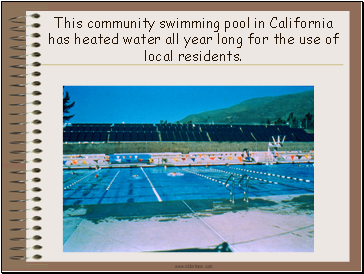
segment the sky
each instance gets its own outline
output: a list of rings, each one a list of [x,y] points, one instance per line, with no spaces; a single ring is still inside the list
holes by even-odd
[[[176,122],[191,114],[200,113],[204,111],[230,107],[248,99],[259,97],[276,96],[301,92],[314,89],[314,86],[64,86],[63,92],[68,91],[70,96],[70,102],[75,102],[74,107],[70,109],[70,114],[75,114],[75,116],[67,122],[72,123],[159,123],[161,120],[171,122]]]

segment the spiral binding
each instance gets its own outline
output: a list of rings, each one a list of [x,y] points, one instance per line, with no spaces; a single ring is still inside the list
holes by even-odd
[[[10,28],[11,31],[26,32],[27,27],[37,28],[41,27],[39,23],[34,23],[30,25],[26,25],[26,22],[21,20],[27,17],[37,19],[41,16],[35,12],[34,14],[30,15],[15,17],[9,19],[10,23],[19,24]],[[15,45],[9,48],[13,50],[25,51],[28,47],[39,48],[41,45],[37,41],[29,45]],[[10,162],[15,164],[38,163],[42,162],[42,158],[35,158],[31,160],[17,159],[10,160]],[[25,69],[29,67],[39,68],[42,64],[38,62],[34,62],[30,64],[18,64],[9,66],[16,69]],[[37,38],[41,37],[39,33],[35,33],[28,35],[21,35],[10,37],[11,40],[18,41],[26,41],[26,37]],[[40,57],[40,52],[35,52],[30,54],[10,56],[10,58],[17,60],[26,60],[27,57]],[[37,148],[30,151],[16,150],[9,151],[10,153],[15,155],[32,153],[37,154],[43,153],[41,149]],[[10,250],[18,251],[31,250],[41,250],[42,246],[37,244],[30,247],[11,247]],[[20,74],[10,75],[10,77],[19,78],[26,78],[27,76],[38,77],[42,75],[39,71],[35,71],[26,75],[25,73]],[[34,188],[19,190],[11,190],[10,193],[24,193],[31,192],[38,193],[42,191],[42,189],[38,187],[32,187]],[[30,257],[22,256],[11,256],[10,259],[15,260],[22,260],[33,259],[38,260],[42,258],[42,256],[37,254]],[[10,181],[10,183],[21,184],[27,184],[28,182],[37,183],[41,181],[37,176],[29,180],[24,180]],[[9,238],[13,241],[26,241],[31,240],[38,241],[43,238],[37,234],[29,238]],[[41,85],[41,81],[32,81],[34,82],[22,84],[12,84],[11,87],[21,87],[23,88],[29,85],[37,87]],[[15,222],[40,221],[42,218],[39,216],[33,216],[35,217],[23,219],[10,219],[10,221]],[[41,91],[34,91],[30,93],[24,93],[10,94],[10,96],[41,96]],[[10,142],[11,145],[15,145],[31,143],[38,144],[42,142],[39,138],[32,141],[14,141]],[[40,206],[35,206],[30,209],[12,209],[11,212],[20,212],[31,211],[38,212],[42,210]],[[10,231],[24,231],[28,230],[39,231],[43,228],[39,226],[34,226],[30,228],[11,228]],[[41,201],[40,197],[37,196],[30,199],[16,200],[10,200],[10,202],[17,203],[22,203],[30,201],[35,202]],[[30,170],[11,171],[14,174],[26,174],[27,172],[38,173],[42,171],[38,168],[34,168]],[[9,123],[12,125],[24,125],[31,124],[38,125],[42,123],[38,118],[30,122]],[[10,113],[10,115],[41,115],[42,111],[35,110],[31,112],[15,113]],[[35,100],[29,103],[15,104],[10,104],[10,106],[24,106],[31,104],[38,107],[42,102],[39,100]],[[15,135],[28,134],[41,134],[41,130],[36,129],[29,132],[11,132],[9,133]]]

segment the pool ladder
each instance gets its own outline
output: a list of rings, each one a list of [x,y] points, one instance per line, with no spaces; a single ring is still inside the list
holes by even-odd
[[[238,182],[238,187],[245,192],[243,197],[245,202],[246,201],[248,204],[249,184],[249,176],[246,174],[244,174],[240,179]],[[235,203],[235,181],[234,174],[231,174],[224,184],[225,184],[226,189],[230,192],[230,202]],[[245,177],[246,177],[245,189],[243,189],[242,182]],[[232,177],[232,185],[228,184],[228,182]],[[227,187],[231,186],[232,188],[230,189]]]

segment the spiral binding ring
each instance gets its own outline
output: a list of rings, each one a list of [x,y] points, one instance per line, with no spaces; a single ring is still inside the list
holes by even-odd
[[[35,19],[41,18],[40,17],[40,15],[36,13],[35,13],[31,15],[20,16],[11,18],[7,21],[14,23],[18,23],[25,24],[25,22],[23,21],[19,22],[21,21],[14,21],[19,19],[22,18],[31,17]]]
[[[28,163],[38,163],[42,162],[42,159],[38,158],[36,158],[30,161],[27,161],[23,159],[18,159],[10,160],[10,163],[17,163],[21,164]]]
[[[26,50],[27,47],[33,47],[37,48],[41,46],[41,44],[37,42],[31,44],[29,45],[25,45],[13,46],[9,47],[14,50]]]
[[[31,122],[15,123],[10,123],[10,125],[24,125],[32,123],[33,124],[38,125],[42,123],[42,121],[35,119],[37,120],[34,120]]]
[[[10,200],[8,201],[13,202],[20,203],[30,201],[37,202],[41,201],[41,198],[39,197],[33,197],[32,199],[18,200]]]
[[[29,17],[37,19],[41,16],[37,13],[34,14],[30,15],[14,17],[9,19],[10,22],[16,24],[21,24],[21,25],[10,27],[10,31],[25,32],[27,27],[38,28],[42,25],[35,23],[28,25],[22,19]],[[26,41],[27,38],[39,38],[41,35],[37,32],[27,35],[21,35],[9,37],[12,41]],[[23,51],[30,47],[33,48],[39,48],[42,44],[35,42],[28,45],[16,45],[9,47],[13,50],[19,50]],[[33,160],[17,159],[10,160],[10,163],[16,164],[37,163],[43,162],[41,158],[34,158]],[[27,57],[40,57],[40,52],[32,52],[34,53],[11,56],[10,58],[18,60],[26,60]],[[25,69],[28,67],[32,67],[36,68],[42,65],[38,62],[34,62],[30,64],[16,64],[9,67],[16,69]],[[19,78],[25,78],[29,76],[36,77],[42,76],[39,71],[33,71],[35,72],[10,75],[10,77]],[[38,187],[32,187],[32,188],[17,190],[11,190],[10,193],[22,193],[31,192],[38,193],[42,191],[42,189]],[[40,245],[35,245],[31,247],[11,247],[10,250],[18,251],[31,250],[40,250],[44,247]],[[11,150],[10,154],[25,154],[32,153],[37,154],[42,153],[41,149],[37,148],[30,151],[22,150]],[[18,180],[10,181],[10,183],[25,184],[30,183],[37,183],[41,181],[39,177],[35,177],[27,180]],[[42,258],[42,256],[38,254],[31,257],[21,256],[11,256],[10,259],[15,260],[22,260],[33,259],[38,260]],[[24,170],[12,171],[9,173],[23,175],[29,172],[38,173],[42,170],[38,168],[34,168],[30,170]],[[33,82],[23,84],[23,83],[9,85],[13,87],[40,86],[41,81],[33,81]],[[31,218],[21,219],[9,219],[13,222],[39,221],[43,219],[39,216],[35,216]],[[21,200],[11,200],[8,202],[17,203],[22,203],[30,201],[35,202],[41,201],[40,197],[37,196],[32,198]],[[37,106],[42,104],[40,100],[35,100],[31,102],[25,103],[10,104],[10,106],[20,106],[33,105]],[[24,93],[10,94],[10,96],[17,96],[22,97],[31,95],[36,96],[42,95],[40,91],[34,91],[30,93]],[[39,144],[42,142],[39,138],[32,141],[13,141],[9,143],[15,145],[32,143]],[[33,211],[38,212],[42,210],[40,206],[35,206],[30,209],[13,209],[9,212],[14,212]],[[26,125],[30,124],[39,125],[43,121],[36,119],[30,122],[23,122],[9,123],[12,125]],[[36,235],[30,238],[9,238],[13,241],[41,240],[42,236]],[[24,131],[18,132],[10,132],[10,134],[18,135],[25,134],[40,134],[42,130],[36,129],[29,132]],[[10,113],[10,115],[18,116],[31,114],[36,115],[40,115],[43,113],[39,110],[35,110],[31,112],[17,113]],[[11,231],[19,231],[32,230],[37,231],[41,230],[41,226],[34,226],[31,228],[12,228]]]
[[[41,171],[42,170],[38,168],[34,168],[31,170],[27,170],[23,171],[25,170],[17,171],[12,171],[9,173],[16,174],[25,174],[27,172],[40,173]]]
[[[19,221],[19,222],[32,220],[33,221],[39,221],[43,219],[39,216],[33,216],[35,217],[24,219],[10,219],[10,221]],[[14,229],[10,229],[11,231],[15,231],[26,230],[28,229],[15,228]],[[39,231],[41,228],[40,226],[40,228]],[[33,228],[34,230],[34,227]]]
[[[8,192],[15,193],[26,193],[28,191],[38,192],[42,191],[42,189],[37,187],[35,187],[33,188],[28,190],[24,190],[10,191]]]
[[[29,210],[35,211],[37,212],[42,210],[42,208],[37,206],[34,207],[30,209],[15,210],[8,210],[11,212],[18,212],[31,211]]]
[[[40,134],[41,132],[41,130],[37,129],[36,129],[31,132],[9,132],[9,134],[13,134],[17,135],[24,134],[31,134],[29,133],[36,134]]]
[[[42,210],[42,208],[38,206],[36,206],[30,209],[20,210],[13,210],[13,212],[18,211],[26,211],[31,210],[37,212]]]
[[[27,103],[17,104],[8,104],[11,106],[25,106],[29,104],[37,105],[35,106],[41,105],[41,101],[37,100],[35,100],[35,101]]]
[[[10,58],[21,60],[25,60],[27,56],[38,57],[42,55],[38,52],[34,52],[34,53],[26,55],[22,55],[10,56]]]
[[[28,76],[32,76],[37,77],[41,75],[41,73],[36,71],[37,72],[33,72],[29,74],[22,74],[10,75],[10,77],[22,78],[26,78]]]
[[[42,179],[36,177],[28,180],[24,180],[10,181],[10,183],[18,183],[23,184],[29,181],[36,183],[40,182],[41,180]]]
[[[11,256],[10,259],[15,260],[22,260],[33,259],[38,260],[42,258],[42,256],[37,254],[31,257],[21,256]]]
[[[18,94],[9,94],[9,96],[21,96],[21,97],[29,95],[38,96],[42,94],[41,92],[37,91],[33,91],[32,93]]]
[[[30,230],[39,231],[43,228],[39,226],[34,226],[31,228],[11,228],[10,231],[23,231]]]
[[[29,238],[10,238],[10,240],[15,241],[31,240],[33,240],[37,241],[42,239],[43,238],[39,235],[34,235],[33,237]]]
[[[28,85],[39,86],[41,85],[41,82],[37,81],[35,81],[31,83],[21,84],[14,84],[9,86],[20,87],[24,87]]]
[[[11,144],[25,144],[29,143],[40,144],[42,141],[39,139],[35,139],[32,141],[27,142],[25,141],[13,141],[9,143]]]
[[[34,23],[30,25],[20,26],[11,27],[10,30],[15,31],[21,32],[25,32],[26,31],[25,28],[30,27],[35,28],[39,28],[40,26],[40,24],[38,23]]]
[[[40,36],[40,34],[38,33],[34,33],[30,35],[26,35],[16,36],[10,37],[11,40],[18,41],[26,41],[26,37],[39,38]]]
[[[27,113],[11,113],[8,115],[26,115],[31,114],[36,115],[40,115],[42,112],[38,110],[34,110],[34,111]]]
[[[27,248],[25,247],[11,247],[10,250],[33,250],[31,249],[35,250],[39,250],[42,249],[42,246],[38,245],[35,245],[35,246]]]
[[[41,66],[41,63],[37,62],[34,62],[30,64],[13,65],[9,67],[15,68],[24,69],[28,66],[32,66],[37,67]]]
[[[31,153],[35,153],[37,154],[42,152],[42,150],[40,149],[35,149],[32,151],[24,151],[18,150],[14,151],[10,151],[10,153],[15,154],[20,154]]]

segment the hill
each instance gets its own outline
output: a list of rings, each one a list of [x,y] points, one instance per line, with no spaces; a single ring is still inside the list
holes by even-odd
[[[265,123],[268,119],[271,121],[275,121],[279,118],[286,120],[291,112],[298,119],[302,120],[308,112],[314,115],[314,93],[313,89],[308,91],[292,94],[278,96],[260,97],[246,100],[228,108],[213,110],[204,112],[197,114],[192,114],[180,120],[181,123],[187,123],[191,121],[194,123],[208,123],[212,122],[217,123]]]

